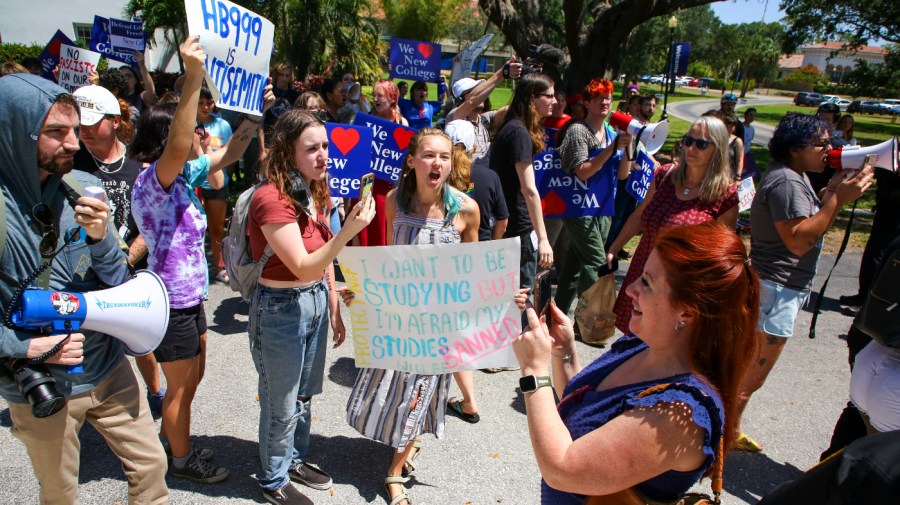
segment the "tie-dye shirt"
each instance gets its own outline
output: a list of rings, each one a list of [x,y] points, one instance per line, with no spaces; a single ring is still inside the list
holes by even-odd
[[[204,155],[186,166],[184,171],[167,190],[163,189],[156,176],[156,162],[138,176],[133,189],[133,215],[149,249],[149,269],[160,276],[167,288],[171,308],[180,309],[194,307],[202,302],[208,287],[208,269],[204,246],[204,236],[208,225],[200,203],[192,189],[207,177],[210,165],[208,156]]]

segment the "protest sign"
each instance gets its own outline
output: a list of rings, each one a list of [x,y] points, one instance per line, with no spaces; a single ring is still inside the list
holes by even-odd
[[[145,48],[145,39],[142,21],[131,21],[109,18],[109,28],[111,48],[113,52],[122,53],[135,52],[143,52]]]
[[[374,172],[376,178],[394,183],[398,183],[402,168],[402,164],[405,158],[409,142],[416,130],[361,112],[356,114],[353,124],[370,128],[373,135],[372,143],[373,155],[370,171]]]
[[[206,54],[207,83],[218,107],[254,115],[263,115],[263,90],[268,83],[270,58],[273,50],[274,26],[269,20],[253,12],[226,0],[185,0],[189,34],[200,36],[200,44]]]
[[[519,289],[519,238],[478,243],[444,244],[433,246],[410,245],[343,249],[337,257],[348,288],[356,294],[349,308],[357,367],[379,368],[426,374],[439,374],[493,367],[513,366],[517,363],[510,344],[521,333],[521,316],[513,300]]]
[[[137,66],[137,61],[131,51],[118,52],[113,50],[110,35],[110,19],[95,15],[90,44],[90,49],[101,54],[106,58],[124,63],[133,66]],[[143,38],[143,30],[141,33]],[[143,47],[140,51],[143,51]]]
[[[330,196],[343,198],[350,197],[355,197],[359,195],[361,177],[371,171],[373,132],[369,127],[338,124],[325,122],[329,139],[328,180]]]
[[[450,87],[457,81],[462,78],[470,76],[476,58],[485,50],[494,34],[487,34],[461,52],[454,58],[451,72]]]
[[[756,193],[752,177],[745,177],[740,183],[738,187],[739,209],[739,213],[750,209]]]
[[[437,82],[440,74],[441,54],[441,45],[437,44],[396,38],[392,38],[390,52],[390,77],[416,81]]]
[[[533,163],[535,174],[535,180],[541,199],[543,215],[550,218],[567,218],[589,216],[610,216],[614,214],[614,205],[617,176],[617,167],[620,157],[612,156],[599,171],[585,182],[574,175],[564,171],[554,145],[556,129],[546,129],[547,149],[535,155]],[[588,153],[590,158],[596,156],[600,151],[596,150]]]
[[[643,201],[650,186],[653,180],[654,174],[655,164],[652,158],[642,149],[639,152],[635,162],[638,167],[631,171],[626,183],[626,189],[639,203]]]
[[[60,45],[59,70],[59,85],[66,89],[70,93],[81,87],[90,85],[89,78],[90,74],[97,71],[97,66],[101,57],[99,53],[64,44]]]
[[[72,46],[76,45],[62,31],[58,30],[57,31],[40,54],[38,58],[40,62],[42,70],[42,77],[56,83],[56,79],[53,73],[54,68],[59,64],[60,48],[62,44]]]

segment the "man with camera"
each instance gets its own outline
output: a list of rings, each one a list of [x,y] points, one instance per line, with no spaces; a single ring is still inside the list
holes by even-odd
[[[130,276],[124,247],[108,218],[109,208],[102,200],[82,195],[86,186],[99,186],[98,180],[87,173],[72,172],[74,155],[78,149],[79,107],[72,95],[46,79],[19,73],[0,78],[0,189],[3,199],[0,215],[0,295],[3,323],[0,329],[0,394],[8,403],[13,423],[12,434],[25,444],[40,487],[40,503],[77,503],[80,443],[78,433],[85,420],[91,423],[122,462],[129,484],[129,503],[167,503],[169,494],[164,481],[166,462],[145,398],[141,394],[133,371],[124,355],[123,344],[109,336],[93,332],[50,335],[15,327],[12,320],[25,287],[83,292],[120,284]]]

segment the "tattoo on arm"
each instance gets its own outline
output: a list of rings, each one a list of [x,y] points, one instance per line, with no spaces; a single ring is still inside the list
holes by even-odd
[[[779,342],[779,337],[778,337],[771,335],[767,335],[767,344],[772,345],[777,345]]]

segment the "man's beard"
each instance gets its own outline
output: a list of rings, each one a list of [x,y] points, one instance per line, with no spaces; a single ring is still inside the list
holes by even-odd
[[[51,156],[43,157],[39,154],[38,161],[38,167],[43,170],[51,174],[57,174],[61,175],[66,174],[72,171],[74,166],[74,158],[58,159],[61,154],[69,154],[68,151],[62,150],[55,153]],[[77,151],[72,151],[72,155]]]

